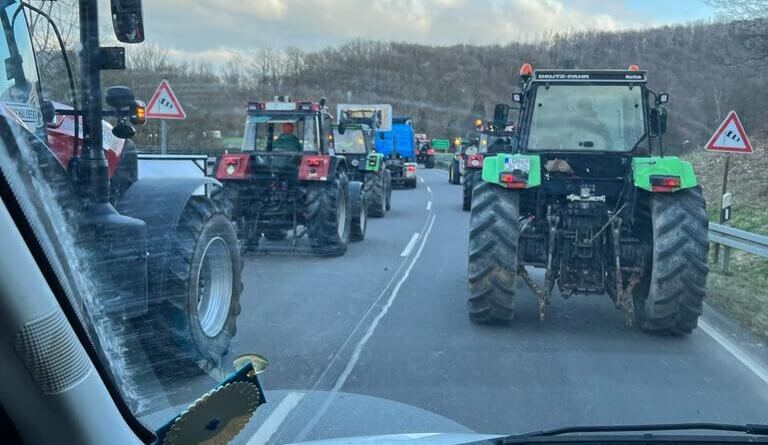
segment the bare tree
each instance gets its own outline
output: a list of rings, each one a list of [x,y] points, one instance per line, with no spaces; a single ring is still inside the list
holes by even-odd
[[[747,56],[742,61],[758,61],[763,62],[768,61],[768,0],[704,0],[705,3],[718,9],[722,17],[729,21],[737,20],[732,29],[732,35],[746,52]]]

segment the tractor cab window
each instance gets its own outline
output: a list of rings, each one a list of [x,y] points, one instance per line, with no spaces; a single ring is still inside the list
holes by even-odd
[[[39,100],[37,92],[38,77],[34,54],[30,39],[25,15],[21,8],[20,2],[2,2],[8,5],[4,7],[0,13],[0,22],[4,32],[0,36],[3,42],[0,48],[0,57],[3,61],[0,65],[0,102],[5,110],[9,111],[31,128],[42,128],[43,122],[39,107]]]
[[[622,152],[630,151],[642,140],[645,133],[645,126],[642,90],[639,86],[619,85],[543,85],[537,87],[531,111],[532,117],[527,145],[529,150],[557,150],[580,151]]]
[[[315,151],[317,146],[316,129],[313,119],[300,116],[276,116],[254,115],[247,117],[243,141],[242,151],[300,152],[305,151]]]
[[[338,154],[362,154],[366,153],[365,135],[362,129],[356,128],[347,128],[344,134],[340,134],[334,126],[333,136],[334,138],[335,149]]]

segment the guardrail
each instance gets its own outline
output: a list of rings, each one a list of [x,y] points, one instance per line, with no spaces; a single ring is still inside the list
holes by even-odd
[[[756,234],[743,230],[715,223],[709,223],[709,241],[716,244],[723,246],[723,260],[722,271],[726,274],[730,273],[730,249],[736,249],[768,259],[768,236]],[[714,261],[719,262],[719,249],[716,248]]]

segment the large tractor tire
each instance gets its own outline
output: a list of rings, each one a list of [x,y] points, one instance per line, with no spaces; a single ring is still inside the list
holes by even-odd
[[[435,159],[434,155],[428,155],[425,159],[424,165],[426,169],[431,169],[435,167]]]
[[[449,168],[449,183],[455,185],[460,184],[461,178],[460,167],[458,161],[454,160],[451,164]]]
[[[347,175],[343,172],[338,172],[335,177],[328,181],[309,184],[307,190],[307,212],[306,216],[310,243],[314,252],[322,256],[342,256],[346,251],[350,238],[352,214]]]
[[[647,291],[647,295],[641,307],[636,308],[637,318],[643,330],[663,334],[679,335],[691,333],[697,326],[697,321],[702,312],[703,300],[706,294],[705,288],[708,271],[707,263],[708,247],[708,224],[704,199],[700,187],[671,193],[653,193],[650,197],[650,216],[653,240],[651,262],[647,271],[644,282],[640,288],[641,292]]]
[[[243,264],[234,227],[219,205],[206,198],[192,197],[188,203],[178,223],[175,241],[166,263],[167,269],[159,276],[163,277],[161,300],[155,302],[156,307],[150,307],[149,317],[156,317],[162,326],[158,337],[163,337],[163,331],[171,332],[176,343],[205,371],[210,372],[222,366],[221,360],[228,351],[230,343],[236,332],[236,320],[240,312],[241,281]]]
[[[506,190],[497,185],[483,182],[475,188],[470,220],[469,251],[469,287],[470,295],[467,306],[470,320],[477,323],[508,322],[513,318],[514,311],[513,306],[514,289],[518,263],[519,215],[519,195],[517,191]]]
[[[368,214],[373,217],[382,217],[385,215],[387,208],[387,199],[388,199],[384,173],[366,173],[364,179],[364,186],[368,209]]]
[[[367,198],[363,188],[363,183],[356,181],[351,181],[349,184],[349,194],[351,205],[351,218],[350,241],[362,241],[365,237],[367,226],[368,209]]]
[[[383,170],[384,179],[384,183],[386,188],[386,211],[390,211],[391,209],[392,184],[391,175],[388,170]]]
[[[464,211],[471,211],[472,197],[473,189],[478,181],[480,175],[478,170],[467,169],[464,176],[463,181],[462,209]]]

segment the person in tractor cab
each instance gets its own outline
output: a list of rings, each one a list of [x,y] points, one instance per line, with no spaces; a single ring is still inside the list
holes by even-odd
[[[291,122],[286,122],[282,124],[281,130],[282,132],[278,137],[273,144],[273,150],[278,151],[302,151],[302,146],[300,140],[295,134],[295,124]]]

